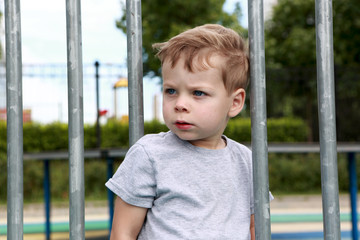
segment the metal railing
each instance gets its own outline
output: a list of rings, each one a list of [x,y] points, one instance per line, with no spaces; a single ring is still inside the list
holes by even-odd
[[[24,153],[24,160],[39,160],[44,162],[44,180],[43,178],[44,194],[45,222],[44,232],[47,240],[49,239],[52,232],[50,227],[51,225],[50,212],[51,214],[51,202],[50,189],[51,185],[49,176],[51,171],[50,167],[52,160],[69,160],[69,153],[66,151],[57,151],[55,152]],[[358,233],[358,228],[357,224],[358,220],[357,203],[357,183],[356,162],[355,155],[360,153],[360,144],[341,143],[337,147],[337,153],[347,155],[349,179],[349,189],[351,212],[351,222],[352,228],[351,232],[353,239],[357,239]],[[84,151],[84,159],[101,159],[107,166],[107,179],[112,178],[114,161],[117,158],[123,158],[128,150],[126,149],[119,148],[117,149],[88,149]],[[268,153],[287,154],[320,153],[320,143],[270,143],[268,146]],[[114,196],[112,192],[108,190],[109,221],[108,224],[110,233],[113,216],[114,206]],[[250,144],[248,147],[251,148]]]
[[[333,52],[332,9],[332,0],[315,0],[316,12],[316,26],[317,60],[318,96],[319,106],[320,148],[323,208],[325,239],[340,239],[340,218],[337,168],[335,110],[334,81]],[[264,35],[263,0],[248,1],[249,30],[251,77],[251,91],[252,135],[254,187],[256,239],[261,240],[271,239],[270,220],[270,208],[269,201],[267,140],[266,123],[266,91]]]
[[[320,125],[320,146],[322,177],[323,205],[325,239],[340,239],[339,209],[336,155],[336,139],[333,77],[332,4],[331,0],[316,0],[317,57],[318,75],[318,86]],[[23,239],[23,163],[22,89],[21,29],[20,8],[20,0],[5,0],[6,65],[7,113],[8,113],[7,126],[8,196],[8,218],[7,222],[8,234],[8,239],[14,240]],[[256,239],[262,240],[271,239],[268,171],[268,154],[266,120],[266,86],[264,40],[263,0],[249,1],[249,27],[251,78],[252,142],[254,165],[254,187],[255,209]],[[67,0],[66,4],[68,72],[69,125],[70,219],[70,239],[84,239],[84,168],[82,80],[81,15],[80,0]],[[127,16],[128,57],[130,144],[136,142],[143,134],[142,77],[142,51],[141,0],[126,0]]]

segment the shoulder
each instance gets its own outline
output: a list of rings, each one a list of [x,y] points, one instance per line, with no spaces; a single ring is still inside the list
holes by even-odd
[[[183,146],[184,144],[175,134],[170,131],[166,132],[163,132],[155,134],[148,134],[139,139],[130,149],[129,151],[138,150],[140,149],[150,155],[172,151],[177,150]]]
[[[143,145],[144,144],[150,144],[156,142],[164,142],[162,141],[171,139],[173,134],[169,131],[167,132],[162,132],[154,134],[149,134],[145,135],[139,139],[136,143],[137,144]]]
[[[251,166],[252,164],[252,153],[249,147],[235,141],[226,137],[225,137],[227,142],[227,146],[232,155],[235,155],[237,158],[242,159],[242,162],[246,162],[246,164]]]
[[[166,132],[162,132],[155,134],[149,134],[145,135],[136,142],[135,145],[139,145],[145,147],[145,148],[161,146],[162,147],[170,145],[170,146],[178,142],[176,135],[174,134],[170,131]]]
[[[231,139],[226,137],[227,136],[224,136],[226,140],[228,147],[233,151],[235,151],[240,152],[244,154],[252,156],[251,155],[251,151],[249,147],[244,145],[244,144],[239,143]]]

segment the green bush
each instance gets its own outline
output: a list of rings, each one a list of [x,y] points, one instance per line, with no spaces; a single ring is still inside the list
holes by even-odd
[[[269,177],[270,187],[273,193],[297,193],[320,192],[321,186],[319,154],[277,154],[269,153]],[[32,152],[68,150],[68,128],[67,124],[57,122],[44,125],[38,123],[24,124],[23,138],[24,142],[24,152]],[[308,130],[305,123],[299,119],[268,119],[268,142],[306,142]],[[107,179],[107,165],[105,159],[85,159],[85,195],[87,199],[107,198],[105,183]],[[32,161],[24,161],[24,201],[43,201],[43,161]],[[55,160],[50,163],[51,190],[52,198],[67,200],[69,193],[69,163],[65,160]],[[127,148],[129,144],[128,135],[128,124],[112,121],[101,126],[101,148]],[[225,132],[228,137],[243,143],[249,143],[251,139],[251,121],[247,118],[238,118],[230,120]],[[0,169],[6,169],[6,123],[0,121]],[[340,155],[339,164],[339,181],[340,191],[347,191],[348,185],[348,177],[346,160],[344,155]],[[84,125],[84,143],[85,149],[96,148],[96,129],[94,125]],[[144,123],[144,134],[168,131],[167,127],[158,121],[153,121]],[[0,202],[6,202],[6,187],[0,193]],[[0,184],[5,187],[7,174],[0,174]],[[115,159],[114,171],[118,166],[123,159]]]
[[[306,124],[303,120],[294,118],[282,118],[278,119],[269,119],[267,120],[268,132],[268,141],[271,142],[303,142],[307,141],[307,137],[309,132],[308,128]]]
[[[269,183],[271,190],[274,194],[279,194],[300,193],[304,194],[313,193],[321,193],[321,170],[320,157],[319,153],[286,154],[270,153],[269,156]],[[348,163],[346,154],[338,154],[338,174],[339,192],[349,192],[349,184]],[[357,167],[357,175],[360,176],[360,167]],[[356,160],[360,160],[359,155]]]
[[[144,124],[144,132],[145,134],[156,133],[163,132],[167,132],[168,130],[167,126],[156,120],[152,120],[154,121],[146,122]]]
[[[307,140],[308,129],[304,121],[300,119],[290,118],[285,118],[281,119],[267,119],[268,142],[303,142]],[[229,121],[227,128],[225,130],[224,134],[234,140],[240,142],[251,142],[251,120],[248,118],[237,118]]]
[[[0,156],[7,152],[7,143],[6,138],[7,140],[7,135],[6,122],[2,121],[0,121]]]
[[[129,128],[128,124],[120,123],[121,122],[110,121],[105,125],[101,127],[101,138],[102,136],[101,142],[102,142],[101,146],[105,148],[124,147],[128,147],[129,145]]]
[[[245,142],[250,142],[251,140],[251,123],[250,119],[246,118],[236,118],[238,119],[234,119],[230,120],[224,132],[225,135],[230,138],[238,142],[244,143]]]
[[[44,151],[48,151],[61,150],[68,149],[68,128],[67,124],[58,122],[54,122],[56,123],[46,124],[48,125],[42,125],[40,133],[33,133],[36,135],[29,135],[32,133],[25,131],[28,130],[24,128],[24,137],[28,135],[29,138],[37,136],[41,138],[41,146],[39,146],[40,149]],[[24,140],[24,146],[27,144]],[[30,148],[28,151],[31,152]]]
[[[321,192],[321,182],[320,165],[319,154],[269,154],[269,184],[272,192],[275,193],[304,193]]]
[[[0,202],[5,202],[7,198],[7,169],[6,171],[7,167],[7,158],[3,151],[2,153],[1,151],[0,156],[0,167],[2,174],[0,174],[0,184],[2,187],[1,186],[0,197]],[[4,142],[5,141],[0,141],[0,142]]]

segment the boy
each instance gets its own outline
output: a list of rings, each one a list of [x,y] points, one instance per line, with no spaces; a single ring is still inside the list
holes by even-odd
[[[114,175],[105,185],[117,195],[111,235],[111,239],[142,239],[157,240],[188,239],[217,240],[236,239],[243,240],[254,239],[254,220],[251,153],[248,148],[224,136],[223,133],[229,119],[239,114],[244,105],[246,88],[248,84],[249,61],[245,42],[237,33],[230,29],[214,24],[207,24],[184,32],[164,43],[154,44],[162,64],[163,88],[163,118],[170,132],[144,136],[130,148],[124,161]]]

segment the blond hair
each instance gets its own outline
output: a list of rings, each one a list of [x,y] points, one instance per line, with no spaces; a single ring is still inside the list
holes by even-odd
[[[206,24],[186,31],[172,38],[166,42],[153,44],[153,48],[157,49],[158,51],[156,55],[160,60],[162,64],[167,60],[169,60],[172,68],[174,67],[181,56],[185,56],[185,68],[192,73],[196,67],[199,70],[206,70],[209,66],[213,67],[210,62],[210,57],[214,54],[218,55],[224,58],[224,62],[220,68],[222,75],[224,85],[229,94],[239,88],[246,88],[248,84],[249,66],[249,60],[247,44],[243,38],[237,33],[231,29],[222,26],[217,24]],[[194,65],[194,58],[197,57],[199,65]]]

